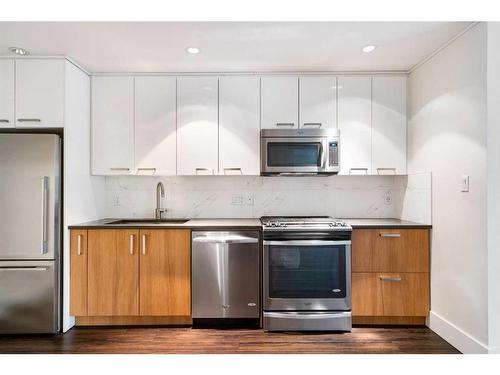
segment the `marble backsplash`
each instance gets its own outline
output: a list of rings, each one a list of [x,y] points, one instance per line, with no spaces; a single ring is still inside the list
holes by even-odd
[[[335,217],[368,218],[400,218],[403,211],[409,216],[424,217],[427,208],[420,210],[421,201],[413,203],[414,198],[418,199],[422,196],[408,197],[408,180],[415,181],[409,176],[346,176],[312,177],[208,176],[178,177],[110,176],[105,178],[105,217],[152,217],[156,202],[156,185],[159,180],[164,183],[166,196],[163,201],[167,211],[166,217],[177,218],[237,218],[256,218],[267,215],[327,215]]]

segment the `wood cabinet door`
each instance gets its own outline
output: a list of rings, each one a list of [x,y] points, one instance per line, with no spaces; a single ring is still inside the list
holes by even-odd
[[[65,85],[65,60],[61,59],[16,59],[16,78],[15,102],[16,112],[16,127],[23,128],[56,127],[64,127]]]
[[[352,314],[355,316],[380,316],[384,315],[382,290],[376,273],[352,273]]]
[[[88,312],[87,305],[87,284],[88,280],[87,277],[88,267],[87,263],[88,259],[87,240],[87,229],[81,230],[71,230],[70,235],[70,315],[77,316],[86,316]]]
[[[260,91],[260,82],[258,77],[252,76],[224,76],[219,78],[219,175],[260,175]]]
[[[135,77],[135,165],[136,175],[176,175],[176,78],[163,76]]]
[[[134,167],[134,78],[121,76],[93,76],[92,81],[92,129],[91,136],[92,148],[92,175],[124,175],[133,173]]]
[[[13,59],[6,59],[4,60],[0,60],[0,128],[15,128],[14,115],[14,65],[15,63]]]
[[[371,138],[372,134],[371,123],[371,77],[363,76],[340,76],[338,79],[338,127],[340,131],[340,174],[348,175],[353,174],[361,174],[363,175],[371,173]]]
[[[218,77],[202,76],[177,77],[177,175],[213,175],[218,173]]]
[[[429,311],[429,273],[355,273],[352,274],[352,314],[355,316],[427,316]]]
[[[138,243],[139,231],[132,229],[120,229],[116,230],[106,229],[99,229],[95,230],[88,230],[88,316],[129,316],[138,315],[139,311],[139,248]]]
[[[406,174],[406,135],[407,131],[406,112],[406,78],[394,76],[387,77],[381,76],[373,76],[372,137],[372,174]]]
[[[429,311],[429,273],[385,273],[377,275],[383,299],[383,311],[385,316],[426,316]]]
[[[355,229],[352,233],[352,272],[429,272],[429,229]]]
[[[261,125],[262,129],[294,129],[298,128],[298,77],[294,76],[267,76],[261,78]]]
[[[337,78],[334,76],[303,76],[299,78],[299,102],[300,128],[318,128],[322,129],[337,128]]]
[[[141,241],[140,246],[141,253],[140,260],[140,315],[147,316],[159,315],[164,316],[189,316],[191,312],[190,281],[190,230],[182,229],[175,229],[153,230],[140,230]]]

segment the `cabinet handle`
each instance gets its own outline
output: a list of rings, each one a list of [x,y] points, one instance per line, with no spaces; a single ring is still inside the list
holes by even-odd
[[[197,176],[198,174],[198,172],[205,171],[209,172],[212,171],[212,175],[214,174],[214,170],[213,169],[205,168],[195,168],[195,172]]]
[[[129,171],[130,169],[131,168],[121,167],[113,167],[109,169],[112,171]]]
[[[381,276],[378,278],[382,281],[397,282],[399,282],[403,279],[400,277],[393,277]]]
[[[239,171],[241,175],[242,173],[243,175],[242,170],[241,168],[225,168],[223,170],[225,175],[226,173],[226,171]]]
[[[134,253],[133,246],[134,248],[134,235],[130,235],[129,238],[129,245],[130,255],[133,255]]]
[[[380,174],[381,171],[393,171],[395,175],[396,173],[396,168],[377,168],[376,171],[377,169],[377,174]]]
[[[18,118],[17,121],[20,122],[41,122],[41,119],[35,118]]]
[[[318,126],[316,127],[321,128],[322,124],[322,123],[317,122],[319,123],[310,122],[312,123],[303,123],[302,127],[303,125],[303,127],[310,126]]]
[[[156,172],[156,168],[155,167],[151,167],[149,168],[137,168],[138,171],[152,171]]]
[[[368,172],[368,168],[351,168],[349,169],[349,173],[350,175],[352,171],[364,171],[367,176]]]
[[[81,248],[81,243],[82,235],[80,234],[78,235],[77,236],[77,254],[78,256],[82,255]]]
[[[146,236],[144,233],[142,236],[142,254],[145,255],[146,255]]]
[[[8,123],[11,122],[7,119],[0,119],[0,122],[3,123]]]
[[[401,234],[399,233],[386,233],[380,232],[379,235],[380,237],[389,238],[400,238],[401,236]]]
[[[295,123],[283,123],[280,122],[276,123],[276,126],[287,126],[294,127],[295,125]]]

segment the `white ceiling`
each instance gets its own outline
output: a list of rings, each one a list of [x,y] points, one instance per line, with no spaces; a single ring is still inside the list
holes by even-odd
[[[467,22],[212,22],[0,22],[0,55],[9,55],[8,47],[13,46],[28,49],[32,55],[67,55],[91,72],[163,72],[256,71],[344,71],[407,70],[459,33],[468,26]],[[370,54],[361,53],[361,47],[374,43],[378,48]],[[197,46],[202,52],[197,55],[191,55],[185,52],[187,46]]]

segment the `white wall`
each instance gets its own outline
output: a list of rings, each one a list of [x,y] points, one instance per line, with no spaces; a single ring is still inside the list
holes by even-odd
[[[463,352],[486,352],[488,343],[488,303],[486,209],[487,154],[486,147],[486,24],[478,24],[411,73],[409,79],[408,173],[432,172],[432,212],[431,303],[430,327]],[[463,173],[470,176],[470,193],[460,192],[460,177]]]
[[[90,176],[90,80],[87,75],[70,63],[66,61],[65,116],[64,141],[64,169],[63,173],[64,183],[63,201],[64,206],[63,239],[63,331],[67,330],[73,326],[74,320],[69,316],[70,294],[70,270],[69,233],[68,226],[102,217],[102,209],[104,205],[104,177]]]
[[[500,229],[500,113],[500,23],[495,22],[487,24],[487,85],[488,127],[487,133],[488,145],[488,265],[488,285],[489,307],[488,321],[489,329],[489,342],[490,352],[500,354]]]
[[[220,217],[231,217],[258,218],[265,215],[328,215],[338,217],[365,218],[376,218],[399,217],[406,186],[406,178],[391,176],[342,176],[320,177],[247,177],[243,176],[191,177],[157,177],[111,176],[106,178],[106,190],[105,217],[152,217],[155,204],[155,189],[158,181],[164,181],[166,193],[165,205],[169,217],[209,218]],[[389,195],[391,202],[385,200]]]

